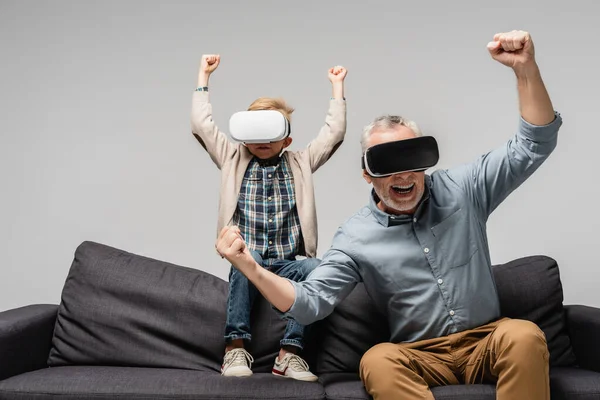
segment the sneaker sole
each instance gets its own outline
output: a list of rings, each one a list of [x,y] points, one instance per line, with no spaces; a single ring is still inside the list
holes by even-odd
[[[222,371],[221,375],[223,376],[232,377],[248,377],[254,374],[253,373],[250,369],[250,371],[231,371],[224,373]]]
[[[310,382],[314,382],[318,380],[318,377],[312,377],[300,378],[296,377],[296,378],[286,375],[278,371],[273,370],[272,373],[274,375],[282,378],[295,379],[301,381]]]

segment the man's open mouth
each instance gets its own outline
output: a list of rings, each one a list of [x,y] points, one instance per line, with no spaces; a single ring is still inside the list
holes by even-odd
[[[413,182],[412,184],[406,185],[393,185],[392,187],[393,191],[399,194],[406,194],[411,193],[415,186],[415,185]]]

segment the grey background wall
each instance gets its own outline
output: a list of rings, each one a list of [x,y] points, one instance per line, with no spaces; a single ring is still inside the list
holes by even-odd
[[[57,303],[77,244],[89,239],[137,253],[210,272],[225,279],[229,268],[214,252],[219,173],[190,133],[190,105],[202,53],[221,53],[222,63],[210,82],[216,122],[226,129],[228,117],[260,95],[285,97],[295,108],[293,150],[306,145],[323,123],[330,93],[326,70],[337,63],[347,67],[348,137],[333,159],[315,175],[319,222],[319,256],[329,247],[336,227],[366,203],[370,187],[361,178],[359,137],[362,127],[382,113],[399,113],[419,122],[426,133],[437,136],[441,152],[440,169],[467,162],[510,139],[519,119],[513,72],[490,59],[485,46],[496,32],[517,29],[530,30],[536,46],[538,61],[555,106],[565,119],[557,149],[545,165],[494,213],[488,222],[492,259],[496,264],[526,255],[546,254],[559,260],[567,302],[600,306],[597,284],[600,280],[597,241],[600,219],[597,209],[599,190],[595,180],[600,142],[597,127],[600,59],[598,53],[600,3],[592,1],[434,1],[424,2],[375,1],[350,3],[339,1],[227,1],[165,2],[137,1],[0,1],[0,310],[38,302]]]

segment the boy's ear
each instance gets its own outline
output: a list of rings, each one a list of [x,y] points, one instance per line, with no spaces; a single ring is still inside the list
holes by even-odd
[[[291,144],[293,140],[291,137],[287,137],[286,139],[285,137],[283,144],[283,148],[286,148],[291,145]]]

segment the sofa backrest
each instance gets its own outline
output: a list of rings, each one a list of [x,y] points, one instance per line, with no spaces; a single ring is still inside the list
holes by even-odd
[[[48,366],[81,365],[104,365],[176,368],[219,371],[224,353],[224,335],[228,288],[228,282],[200,270],[184,267],[138,255],[98,243],[84,242],[77,249],[63,289],[48,362]],[[253,371],[270,373],[286,324],[264,299],[260,299],[253,310],[252,319],[253,340],[248,347],[255,359]],[[228,267],[223,260],[223,269]]]
[[[73,365],[108,365],[177,368],[219,371],[224,351],[224,332],[228,287],[227,282],[208,273],[137,255],[98,243],[84,242],[77,249],[63,289],[48,362],[50,366]],[[493,268],[504,316],[528,319],[538,324],[548,337],[552,365],[571,365],[574,359],[564,324],[562,288],[556,262],[548,257],[537,256],[519,259]],[[336,372],[357,372],[360,358],[372,345],[389,340],[387,321],[368,296],[360,283],[329,317],[312,325],[308,335],[304,355],[315,373]],[[265,300],[259,297],[252,312],[252,341],[247,348],[256,359],[252,369],[256,372],[269,372],[279,349],[279,341],[283,335],[286,324]]]
[[[224,349],[223,334],[225,323],[225,305],[227,294],[227,282],[204,272],[144,257],[92,242],[84,242],[77,249],[63,289],[48,362],[49,366],[74,365],[107,365],[176,368],[203,370],[219,370]]]

